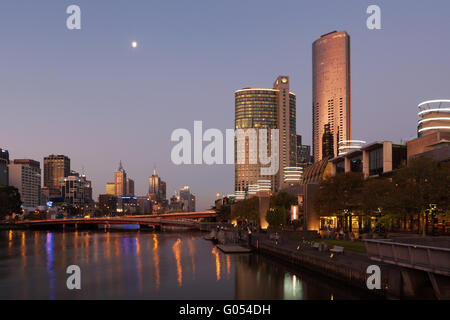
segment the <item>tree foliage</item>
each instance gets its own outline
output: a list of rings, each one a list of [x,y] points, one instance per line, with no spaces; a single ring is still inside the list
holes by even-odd
[[[4,219],[5,217],[14,213],[18,214],[22,212],[21,209],[22,202],[21,201],[19,192],[17,188],[10,186],[0,186],[0,219]]]
[[[419,215],[429,211],[431,205],[436,206],[436,212],[440,218],[447,219],[450,211],[450,201],[449,197],[450,183],[450,166],[448,162],[439,163],[427,158],[418,158],[409,161],[408,166],[395,171],[391,177],[372,178],[364,180],[361,174],[355,173],[338,174],[321,182],[320,186],[313,199],[313,206],[318,213],[323,216],[337,215],[347,212],[379,217],[382,223],[387,224],[394,219]]]
[[[283,207],[275,207],[277,208],[270,209],[267,211],[266,216],[266,220],[272,228],[277,228],[283,226],[287,223],[286,209]]]
[[[253,197],[233,204],[231,212],[231,218],[239,220],[245,220],[249,222],[258,222],[259,214],[259,201],[258,197]]]

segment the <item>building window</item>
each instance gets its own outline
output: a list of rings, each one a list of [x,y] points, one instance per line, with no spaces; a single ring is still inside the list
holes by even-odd
[[[369,152],[369,172],[370,176],[379,175],[383,174],[383,148],[378,148],[380,149],[373,150]]]

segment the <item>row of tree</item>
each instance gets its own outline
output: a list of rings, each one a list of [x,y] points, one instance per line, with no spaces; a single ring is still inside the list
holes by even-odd
[[[338,174],[321,182],[320,187],[313,200],[313,205],[316,211],[322,216],[334,216],[349,217],[353,215],[369,218],[375,217],[380,225],[389,230],[399,228],[419,231],[423,231],[428,223],[430,217],[435,221],[439,220],[448,221],[450,210],[450,162],[439,163],[427,158],[419,158],[409,162],[407,167],[397,170],[389,177],[383,177],[365,180],[362,174],[354,173]]]

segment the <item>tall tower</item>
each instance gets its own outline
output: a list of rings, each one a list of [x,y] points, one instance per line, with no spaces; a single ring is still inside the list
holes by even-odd
[[[63,155],[50,155],[44,158],[44,187],[48,187],[50,194],[60,194],[60,180],[70,175],[70,160],[67,156]]]
[[[118,197],[122,197],[127,195],[127,175],[125,170],[123,168],[121,160],[117,172],[116,171],[114,175],[115,177],[115,195]]]
[[[296,165],[296,95],[289,91],[289,77],[285,76],[279,76],[274,83],[273,89],[247,88],[235,91],[235,129],[255,129],[257,138],[256,143],[256,150],[253,150],[250,139],[246,139],[243,149],[239,151],[237,141],[235,141],[235,190],[237,193],[252,190],[259,181],[264,181],[264,185],[270,181],[270,190],[274,191],[280,188],[283,178],[283,168]],[[263,167],[268,167],[271,165],[262,165],[257,157],[256,165],[249,162],[251,153],[258,155],[259,137],[259,129],[267,129],[268,133],[268,148],[270,148],[271,129],[279,129],[279,149],[278,151],[279,163],[278,174],[271,176],[262,176],[260,169]],[[239,153],[245,155],[246,163],[242,164],[237,163]]]
[[[322,159],[322,143],[325,125],[329,124],[330,130],[333,137],[333,143],[332,150],[337,150],[338,142],[343,141],[351,140],[351,102],[350,69],[350,35],[345,31],[334,31],[322,36],[314,42],[312,47],[313,63],[313,150],[314,161],[318,161]]]

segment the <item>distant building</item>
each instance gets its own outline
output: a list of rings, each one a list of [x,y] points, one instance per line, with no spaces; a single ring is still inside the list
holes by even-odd
[[[301,167],[304,169],[313,162],[313,158],[311,154],[311,146],[302,144],[302,137],[301,135],[297,135],[297,167]]]
[[[56,195],[59,193],[60,181],[61,179],[70,175],[70,160],[67,156],[63,155],[50,155],[44,158],[44,186],[48,188],[50,195]]]
[[[127,179],[127,175],[122,165],[122,162],[120,161],[119,167],[117,171],[116,171],[114,175],[115,177],[115,195],[119,198],[127,195],[127,187],[126,183]]]
[[[156,168],[154,168],[153,175],[149,177],[149,190],[148,194],[153,195],[152,198],[156,200],[158,202],[162,204],[165,202],[166,198],[166,182],[161,180],[157,173]]]
[[[144,215],[145,214],[152,214],[152,201],[149,197],[145,196],[138,196],[137,199],[137,208],[136,213]]]
[[[190,191],[190,187],[186,186],[179,190],[180,203],[181,202],[182,203],[183,211],[186,212],[195,212],[195,197]]]
[[[9,169],[9,185],[16,187],[19,191],[24,207],[36,207],[40,205],[41,187],[41,173],[40,164],[38,161],[27,159],[17,159],[8,165]]]
[[[322,157],[321,159],[330,157],[333,158],[335,154],[334,151],[334,142],[333,133],[332,133],[330,128],[330,124],[325,124],[324,127],[322,138]]]
[[[117,209],[117,198],[115,195],[105,194],[101,194],[103,195],[99,195],[99,201],[98,199],[99,205],[99,210],[105,215],[115,214]]]
[[[8,150],[2,149],[0,147],[0,186],[8,186],[9,184],[9,176],[8,169],[9,159],[9,155]]]
[[[134,180],[133,180],[129,178],[126,179],[127,191],[127,196],[134,196],[135,194]]]
[[[62,197],[66,203],[76,206],[84,206],[86,202],[85,197],[85,182],[80,177],[75,175],[70,175],[72,176],[65,177],[60,180],[60,192]]]
[[[115,187],[115,183],[113,182],[108,182],[106,185],[105,190],[106,194],[110,195],[114,195],[115,197],[116,192]]]
[[[336,154],[338,142],[351,139],[351,108],[350,53],[350,36],[346,31],[334,32],[323,35],[313,43],[312,49],[313,61],[313,149],[314,161],[318,161],[330,154]],[[327,139],[323,140],[324,132],[326,123],[330,131],[327,135]],[[324,150],[322,145],[323,141],[329,144]],[[331,136],[332,140],[328,140]]]

